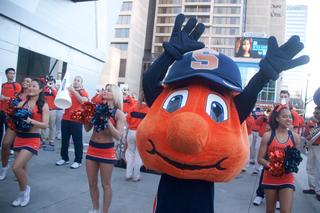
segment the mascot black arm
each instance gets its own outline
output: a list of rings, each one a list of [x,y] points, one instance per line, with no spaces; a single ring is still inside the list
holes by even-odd
[[[244,122],[253,109],[256,103],[258,93],[259,93],[264,86],[270,79],[265,76],[263,72],[260,71],[254,75],[244,89],[243,92],[236,96],[234,99],[235,104],[238,112],[240,123]]]
[[[183,14],[179,14],[176,18],[175,23],[170,40],[169,42],[163,42],[163,47],[165,50],[161,55],[152,65],[145,74],[143,78],[143,88],[146,100],[149,107],[150,107],[163,89],[161,82],[164,78],[167,72],[168,68],[172,65],[175,60],[180,60],[183,58],[183,54],[187,52],[203,48],[205,46],[203,43],[198,41],[205,28],[204,24],[200,23],[197,24],[197,20],[195,17],[191,17],[183,28],[182,30],[181,30],[185,17]]]
[[[146,100],[147,103],[149,107],[151,107],[153,103],[162,91],[163,89],[163,85],[162,87],[161,82],[164,78],[167,72],[167,69],[172,65],[175,60],[174,58],[169,55],[165,50],[161,55],[152,65],[147,71],[144,75],[143,80],[143,88]]]

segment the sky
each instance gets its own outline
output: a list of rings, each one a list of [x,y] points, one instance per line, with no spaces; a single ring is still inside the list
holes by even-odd
[[[308,77],[308,83],[307,98],[312,97],[315,92],[320,86],[320,63],[318,66],[317,62],[320,62],[320,60],[316,58],[319,56],[320,46],[320,38],[319,40],[320,32],[319,24],[320,14],[320,0],[287,0],[287,5],[308,5],[307,31],[305,49],[305,54],[309,55],[311,61],[305,66],[304,71],[311,76]],[[307,106],[307,111],[306,116],[311,116],[313,112],[314,107],[316,106],[312,100]]]

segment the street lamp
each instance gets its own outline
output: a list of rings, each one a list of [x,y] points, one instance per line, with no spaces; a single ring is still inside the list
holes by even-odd
[[[304,111],[305,109],[304,114],[304,120],[305,118],[306,108],[307,104],[311,102],[313,100],[313,96],[308,98],[307,97],[308,83],[308,76],[309,78],[310,74],[308,74],[306,86],[305,102],[304,107]]]

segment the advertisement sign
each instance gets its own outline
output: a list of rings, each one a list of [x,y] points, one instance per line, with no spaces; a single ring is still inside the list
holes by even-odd
[[[235,57],[254,58],[264,58],[266,54],[267,50],[268,40],[267,38],[262,38],[244,37],[238,38],[240,37],[236,38],[235,49]]]

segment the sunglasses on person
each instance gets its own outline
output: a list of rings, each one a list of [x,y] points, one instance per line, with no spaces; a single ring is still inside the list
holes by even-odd
[[[316,115],[320,113],[320,112],[315,112],[312,114]]]

